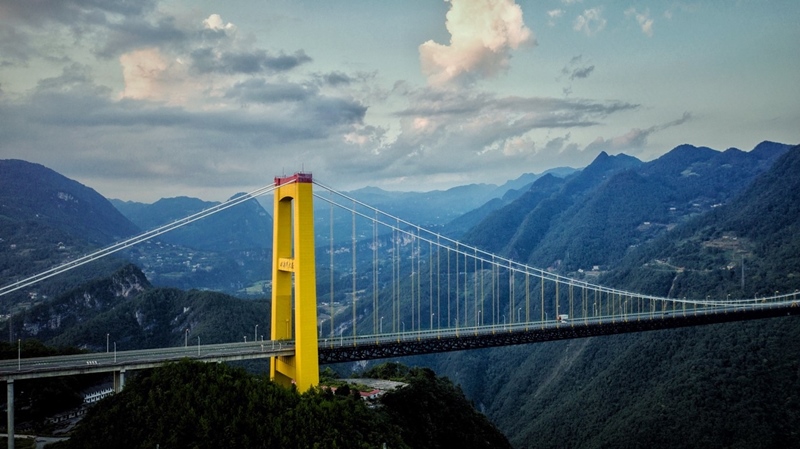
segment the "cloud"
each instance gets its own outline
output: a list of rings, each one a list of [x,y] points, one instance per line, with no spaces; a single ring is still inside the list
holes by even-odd
[[[355,79],[348,75],[342,72],[336,71],[319,75],[320,80],[324,83],[333,86],[345,86],[350,84],[356,81]]]
[[[143,0],[139,1],[117,0],[98,1],[94,0],[38,0],[34,1],[5,1],[0,4],[0,15],[10,21],[36,26],[41,26],[51,23],[59,23],[75,27],[79,27],[88,24],[94,25],[111,22],[121,17],[140,17],[155,9],[156,0]]]
[[[224,187],[223,197],[271,181],[264,173],[278,173],[282,167],[298,167],[305,163],[322,171],[338,162],[347,150],[357,158],[370,153],[384,140],[382,127],[364,123],[368,100],[387,95],[377,84],[375,72],[304,72],[314,61],[303,49],[266,49],[219,14],[175,18],[153,8],[138,8],[124,11],[125,3],[106,2],[94,8],[91,2],[65,0],[36,16],[31,8],[12,2],[0,3],[0,24],[15,20],[16,27],[0,26],[0,35],[22,50],[19,55],[3,52],[0,64],[48,63],[48,70],[22,88],[8,90],[6,81],[0,104],[0,154],[45,164],[110,196],[148,201],[183,192],[199,197],[206,191],[220,199],[214,189]],[[61,60],[53,57],[66,48]],[[53,73],[55,63],[64,69]]]
[[[252,40],[239,38],[236,25],[225,21],[217,14],[212,14],[200,22],[192,23],[184,29],[177,30],[175,34],[186,37],[175,41],[155,39],[161,45],[142,45],[141,39],[134,49],[122,53],[119,57],[125,87],[121,95],[125,98],[159,101],[173,105],[200,105],[224,96],[227,90],[243,76],[285,74],[313,60],[301,49],[289,54],[283,51],[272,52],[253,46]]]
[[[156,19],[151,18],[157,10],[157,0],[145,0],[139,1],[117,0],[100,1],[92,0],[40,0],[36,1],[10,1],[0,2],[0,19],[3,23],[2,28],[12,29],[18,37],[22,36],[25,40],[24,44],[33,46],[35,41],[47,36],[49,43],[42,48],[53,47],[57,48],[80,45],[85,45],[93,47],[95,55],[108,59],[117,57],[122,53],[141,46],[151,46],[164,42],[180,41],[186,38],[176,26],[172,17],[159,15]]]
[[[205,28],[217,31],[235,32],[237,28],[236,26],[229,22],[226,25],[219,14],[211,14],[208,18],[203,21]]]
[[[238,25],[217,14],[170,16],[151,3],[141,7],[121,1],[91,7],[96,0],[65,0],[58,4],[42,0],[55,8],[35,18],[27,6],[0,4],[0,22],[6,25],[9,7],[15,9],[20,27],[0,28],[0,36],[29,47],[19,56],[3,53],[0,63],[48,66],[48,71],[30,73],[42,78],[16,85],[3,79],[0,106],[0,154],[45,164],[110,196],[145,201],[183,194],[215,199],[271,182],[270,174],[309,166],[321,180],[336,178],[342,187],[375,184],[390,187],[395,180],[408,180],[399,188],[427,188],[444,179],[451,184],[502,180],[509,172],[541,170],[557,165],[583,166],[595,157],[575,140],[618,114],[638,109],[639,105],[622,101],[501,95],[479,90],[474,83],[506,71],[514,48],[536,44],[518,6],[509,0],[474,2],[452,0],[446,23],[452,37],[448,45],[425,43],[418,49],[428,57],[429,83],[423,88],[402,80],[389,87],[380,72],[356,72],[320,66],[304,48],[266,48]],[[579,55],[566,64],[562,76],[572,81],[594,75],[594,65]],[[656,129],[637,130],[641,142]],[[36,31],[51,28],[47,38],[35,38]],[[54,59],[64,47],[70,51]]]
[[[625,17],[634,17],[640,26],[642,33],[649,37],[653,37],[653,19],[649,17],[649,10],[640,13],[634,8],[632,7],[625,11]]]
[[[555,22],[557,18],[558,19],[562,17],[565,11],[562,9],[553,9],[555,10],[551,10],[547,11],[548,21],[548,26],[552,27],[555,26]]]
[[[430,85],[441,86],[453,83],[471,83],[478,79],[493,77],[509,68],[510,51],[527,44],[536,45],[531,30],[524,25],[521,8],[511,0],[450,0],[451,6],[447,14],[446,27],[451,36],[449,45],[443,45],[430,40],[419,46],[420,60],[422,73],[427,76]]]
[[[303,50],[299,50],[290,56],[282,52],[277,55],[272,55],[264,50],[257,50],[246,52],[218,51],[210,47],[204,47],[193,50],[191,54],[192,68],[199,73],[209,73],[214,72],[228,74],[256,74],[266,72],[282,72],[290,70],[300,65],[311,61],[311,58],[307,56]]]
[[[592,8],[584,11],[581,15],[577,16],[573,24],[573,30],[584,33],[588,36],[592,36],[598,33],[604,29],[607,22],[602,16],[602,12],[601,8]]]
[[[612,153],[627,151],[635,154],[641,152],[647,144],[647,139],[654,133],[671,127],[678,126],[692,119],[691,113],[685,112],[681,118],[659,125],[655,125],[645,129],[634,128],[622,135],[607,139],[598,137],[583,150],[592,153],[598,153],[603,150]]]
[[[432,87],[417,89],[409,88],[396,91],[408,100],[408,106],[394,113],[400,123],[400,130],[390,138],[383,130],[375,130],[375,134],[364,133],[348,136],[351,148],[329,162],[336,173],[346,174],[349,180],[367,171],[372,178],[379,178],[389,183],[394,179],[448,179],[452,181],[473,182],[514,167],[522,169],[548,168],[548,164],[565,165],[565,160],[557,157],[567,147],[571,157],[581,152],[577,146],[543,137],[555,130],[583,129],[598,125],[609,115],[636,109],[638,105],[612,101],[568,100],[552,98],[505,96],[471,90],[444,90]]]
[[[317,89],[314,85],[287,82],[283,81],[277,82],[269,82],[263,78],[256,78],[246,80],[235,85],[226,93],[226,98],[233,99],[243,104],[254,103],[270,104],[292,102],[302,102],[319,94]]]
[[[0,26],[0,67],[4,66],[21,65],[27,64],[30,59],[36,52],[30,44],[30,38],[29,34],[15,27],[9,26]]]
[[[581,79],[585,79],[594,71],[595,67],[594,65],[586,65],[582,63],[582,55],[579,55],[572,58],[569,63],[564,66],[561,71],[561,75],[567,76],[570,80]]]
[[[159,189],[161,197],[167,192],[191,192],[196,197],[202,189],[225,187],[227,193],[269,183],[264,171],[277,173],[281,166],[295,167],[306,161],[321,170],[331,164],[325,161],[340,157],[338,148],[347,146],[342,137],[362,127],[367,107],[353,99],[324,95],[314,88],[303,91],[304,85],[272,84],[267,80],[251,80],[232,89],[225,105],[202,109],[160,104],[144,99],[115,99],[109,89],[96,85],[83,67],[75,65],[60,76],[43,80],[23,102],[0,104],[0,116],[9,118],[0,122],[0,134],[5,135],[0,150],[5,157],[18,157],[42,163],[100,190],[107,187],[117,192],[135,185],[145,189]],[[137,195],[140,201],[145,192],[131,192],[127,195]],[[251,101],[246,107],[240,107],[239,101]]]

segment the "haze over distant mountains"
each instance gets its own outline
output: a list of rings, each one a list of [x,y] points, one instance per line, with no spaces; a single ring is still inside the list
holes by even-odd
[[[800,147],[764,141],[749,152],[680,145],[660,158],[646,163],[625,155],[601,154],[585,169],[557,176],[545,173],[523,188],[486,198],[489,186],[467,186],[425,196],[365,189],[359,193],[427,219],[444,232],[463,235],[462,241],[551,271],[618,288],[671,297],[745,297],[800,288]],[[797,447],[800,443],[794,424],[800,417],[800,327],[792,317],[767,320],[428,356],[416,359],[459,383],[469,398],[495,422],[516,447],[735,447]],[[256,323],[266,335],[267,302],[240,299],[219,293],[161,288],[178,278],[188,288],[213,284],[235,292],[266,275],[267,248],[256,251],[261,259],[243,259],[243,243],[262,234],[268,213],[256,204],[233,221],[253,220],[241,228],[224,219],[210,227],[212,232],[235,231],[233,239],[212,238],[213,250],[188,250],[200,237],[192,233],[155,248],[164,265],[169,258],[186,271],[156,276],[156,260],[133,258],[136,264],[148,263],[144,273],[130,264],[115,272],[98,270],[99,281],[79,284],[24,311],[18,311],[0,333],[47,338],[47,342],[101,348],[108,328],[119,330],[126,345],[150,346],[182,344],[187,327],[218,342],[251,334]],[[104,202],[57,177],[41,186],[42,209],[17,199],[26,184],[0,192],[0,256],[5,280],[20,266],[32,269],[64,257],[71,245],[82,249],[127,230],[149,225],[210,204],[197,199],[177,198],[150,205],[120,203],[130,221]],[[98,201],[92,209],[122,224],[99,231],[80,219],[84,209],[61,207],[63,192],[83,202]],[[459,216],[455,211],[479,197],[483,202]],[[372,305],[363,304],[362,323],[368,328]],[[70,215],[60,226],[59,213]],[[415,207],[414,202],[440,207]],[[262,298],[268,289],[255,289]]]

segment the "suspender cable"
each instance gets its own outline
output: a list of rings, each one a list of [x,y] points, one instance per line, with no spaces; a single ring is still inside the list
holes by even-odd
[[[480,293],[481,301],[480,308],[478,316],[478,326],[482,325],[483,321],[481,318],[481,313],[485,314],[485,310],[484,303],[485,297],[484,290],[485,280],[484,262],[481,258],[480,267],[481,278],[480,281]]]
[[[514,271],[509,263],[509,311],[510,315],[509,323],[516,323],[515,317],[516,309],[515,311],[514,282]]]
[[[440,327],[441,319],[441,312],[440,308],[441,304],[441,274],[440,251],[441,247],[437,238],[437,249],[436,253],[437,255],[437,313],[437,329],[441,328]]]
[[[559,304],[560,300],[559,295],[559,284],[558,280],[556,280],[555,287],[555,319],[558,320],[559,310]]]
[[[378,246],[377,211],[376,214],[376,218],[373,222],[373,333],[378,334],[378,323],[379,321],[378,316],[379,312],[378,301]]]
[[[473,289],[474,311],[474,317],[473,317],[475,325],[477,326],[479,325],[478,320],[478,285],[477,257],[477,253],[475,258],[473,256]]]
[[[416,285],[414,280],[415,272],[415,266],[414,261],[415,251],[414,246],[415,238],[412,234],[411,246],[410,251],[410,267],[411,271],[410,284],[411,292],[410,296],[411,302],[410,306],[411,322],[411,330],[413,331],[415,327],[415,315],[416,317],[415,308],[415,289]]]
[[[530,289],[529,278],[529,274],[526,270],[525,275],[525,287],[526,309],[526,315],[525,322],[528,323],[530,322],[530,292],[529,287]],[[527,331],[527,324],[526,329]]]
[[[573,292],[574,286],[571,282],[569,285],[569,302],[570,300],[569,309],[570,313],[569,311],[570,322],[572,323],[575,316],[573,306],[574,308]]]
[[[540,277],[541,291],[541,318],[542,328],[544,328],[544,324],[546,320],[545,303],[545,281],[544,277]]]
[[[451,320],[451,279],[450,256],[450,249],[448,246],[447,251],[447,326],[448,328],[452,327]]]
[[[419,235],[419,230],[417,230],[417,237],[416,241],[417,245],[417,326],[418,330],[422,330],[421,311],[421,302],[422,298],[421,293],[421,279],[422,275],[421,268],[421,259],[422,259]]]
[[[464,256],[464,289],[464,327],[468,326],[468,294],[469,290],[468,283],[468,266],[467,255],[465,251]]]
[[[357,337],[357,277],[356,254],[356,225],[355,204],[354,202],[352,217],[352,324],[353,328],[352,333],[353,337]]]
[[[460,296],[459,292],[460,282],[459,259],[460,254],[458,251],[458,243],[456,243],[456,252],[455,256],[456,264],[455,270],[456,286],[455,298],[456,304],[456,327],[457,325],[460,314]]]
[[[492,273],[490,277],[492,282],[492,326],[496,325],[497,323],[497,311],[495,310],[494,303],[494,271],[495,267],[494,262],[494,257],[492,257]]]
[[[397,242],[398,234],[396,228],[392,228],[392,332],[396,334],[397,312],[397,299],[398,293],[396,268],[397,270],[398,247]]]
[[[428,264],[429,272],[429,307],[428,311],[431,315],[430,326],[430,330],[433,330],[433,320],[434,316],[433,307],[433,258],[432,260],[433,252],[433,246],[431,242],[429,242],[429,260]]]
[[[335,299],[334,290],[335,281],[334,258],[335,253],[334,244],[334,210],[332,202],[330,208],[330,237],[329,235],[330,243],[330,298],[330,338],[335,338],[335,312],[334,303]]]

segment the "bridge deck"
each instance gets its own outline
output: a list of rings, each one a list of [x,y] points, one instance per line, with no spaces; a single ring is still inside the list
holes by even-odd
[[[542,323],[522,323],[511,325],[472,327],[457,330],[416,332],[387,336],[367,336],[354,339],[328,340],[320,342],[319,356],[321,364],[388,358],[532,343],[673,328],[765,318],[796,315],[800,314],[800,307],[784,305],[775,307],[752,309],[732,309],[725,311],[698,313],[680,311],[667,314],[651,314],[630,315],[624,319],[604,317],[560,323],[553,321]]]
[[[796,315],[800,314],[800,307],[786,304],[772,307],[731,309],[726,311],[706,312],[682,312],[629,315],[625,317],[601,317],[564,322],[555,321],[407,332],[401,333],[325,339],[319,342],[319,362],[323,364],[398,357],[579,338],[765,318]],[[264,341],[258,342],[222,344],[85,354],[0,361],[0,381],[144,369],[155,367],[167,362],[180,360],[186,358],[209,362],[218,362],[259,359],[295,354],[292,341]]]

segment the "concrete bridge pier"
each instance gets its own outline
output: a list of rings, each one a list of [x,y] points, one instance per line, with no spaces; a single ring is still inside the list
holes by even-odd
[[[126,370],[122,369],[121,370],[113,372],[113,388],[115,394],[121,392],[124,387],[125,379],[125,374]]]
[[[14,449],[15,445],[14,440],[14,379],[10,377],[7,381],[7,421],[8,449]]]

